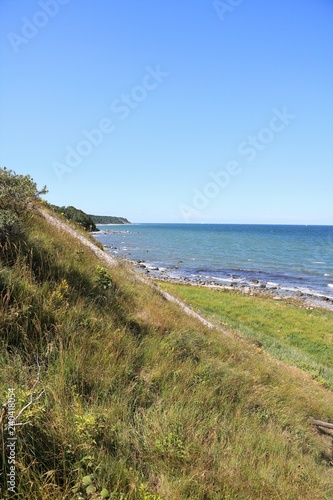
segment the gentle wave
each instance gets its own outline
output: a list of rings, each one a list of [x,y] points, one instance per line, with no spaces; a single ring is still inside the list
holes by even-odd
[[[195,224],[136,224],[132,226],[127,226],[125,231],[114,231],[104,232],[109,228],[100,226],[101,232],[95,236],[102,244],[106,245],[111,253],[121,255],[134,261],[144,261],[151,275],[158,272],[154,268],[158,267],[164,276],[170,275],[203,281],[210,281],[240,286],[261,286],[274,287],[308,293],[324,294],[333,297],[332,287],[333,263],[332,254],[333,226],[287,226]]]

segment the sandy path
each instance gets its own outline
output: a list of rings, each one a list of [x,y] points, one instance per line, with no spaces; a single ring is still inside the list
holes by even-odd
[[[109,254],[105,252],[100,249],[86,238],[72,228],[64,222],[61,221],[47,212],[41,210],[40,212],[43,217],[51,224],[61,231],[67,232],[73,237],[77,239],[84,245],[90,249],[98,258],[102,260],[110,266],[113,267],[118,265],[117,260]]]
[[[64,222],[61,221],[44,210],[40,210],[41,215],[52,225],[61,231],[67,232],[74,238],[78,240],[92,251],[98,258],[111,267],[117,266],[118,264],[117,260],[109,254],[101,250],[87,239]],[[222,332],[223,334],[230,335],[227,329],[213,324],[191,309],[183,302],[169,293],[162,290],[155,284],[151,281],[141,276],[134,271],[132,271],[138,281],[142,282],[158,291],[167,301],[176,303],[187,315],[195,318],[199,321],[206,327],[211,328],[215,328]]]

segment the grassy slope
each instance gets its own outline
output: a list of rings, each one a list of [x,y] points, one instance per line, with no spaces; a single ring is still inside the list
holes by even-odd
[[[162,284],[163,288],[189,303],[194,309],[198,309],[208,318],[212,320],[217,324],[221,323],[230,325],[239,334],[252,340],[269,352],[276,358],[304,369],[314,378],[333,390],[333,311],[305,307],[298,302],[276,301],[272,297],[262,296],[249,296],[240,292],[170,284]]]
[[[41,365],[41,380],[35,390],[45,389],[45,395],[21,416],[29,424],[17,428],[17,462],[18,498],[78,498],[70,489],[76,484],[83,498],[87,497],[82,480],[87,475],[98,493],[106,487],[112,498],[156,500],[160,499],[281,498],[331,498],[333,494],[332,470],[329,465],[329,442],[309,425],[308,416],[332,421],[333,395],[301,372],[268,359],[261,350],[241,341],[207,329],[182,313],[176,305],[168,303],[155,291],[141,283],[122,265],[106,272],[96,270],[100,263],[92,253],[36,216],[26,241],[2,262],[0,272],[2,346],[0,360],[0,379],[1,401],[5,403],[8,386],[15,388],[18,410],[27,402],[36,376],[36,354]]]

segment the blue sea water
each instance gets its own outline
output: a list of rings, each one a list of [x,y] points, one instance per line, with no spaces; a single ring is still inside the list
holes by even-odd
[[[150,272],[177,278],[189,278],[193,280],[243,286],[253,285],[292,291],[322,295],[333,298],[333,226],[252,225],[204,224],[131,224],[133,225],[97,226],[102,231],[96,236],[111,254],[122,256],[134,261],[142,260],[149,270],[158,266],[159,270]]]

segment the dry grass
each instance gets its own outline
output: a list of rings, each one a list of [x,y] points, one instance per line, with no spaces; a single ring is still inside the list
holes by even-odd
[[[55,499],[102,498],[101,493],[115,499],[156,500],[242,498],[329,499],[333,494],[331,458],[327,440],[310,426],[309,417],[332,420],[333,395],[303,372],[272,360],[260,349],[238,339],[221,335],[219,331],[206,329],[194,319],[189,318],[175,305],[164,300],[158,292],[138,281],[125,265],[100,271],[101,264],[93,254],[65,234],[58,233],[40,218],[36,217],[24,244],[2,257],[0,274],[2,350],[0,360],[1,401],[5,402],[8,386],[16,390],[19,406],[25,405],[36,374],[36,354],[41,364],[41,381],[36,389],[45,389],[45,395],[27,411],[23,418],[30,423],[17,429],[17,498]]]

